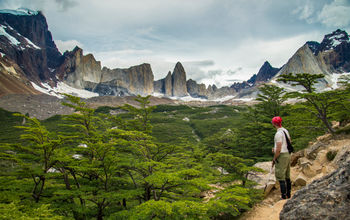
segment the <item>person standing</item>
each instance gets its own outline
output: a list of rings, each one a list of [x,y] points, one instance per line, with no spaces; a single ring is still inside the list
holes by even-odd
[[[290,154],[287,147],[287,142],[286,137],[291,141],[290,136],[288,130],[282,127],[282,118],[278,116],[272,118],[272,125],[277,129],[274,139],[274,147],[272,150],[274,154],[273,162],[272,163],[272,168],[275,164],[275,174],[276,180],[278,180],[280,185],[281,195],[281,199],[286,199],[291,197],[291,192],[290,169]]]

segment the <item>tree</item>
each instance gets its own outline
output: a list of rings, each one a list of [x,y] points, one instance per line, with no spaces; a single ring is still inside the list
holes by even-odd
[[[49,170],[53,168],[56,162],[54,158],[57,150],[62,143],[62,137],[55,138],[53,133],[51,133],[35,118],[31,118],[28,116],[20,114],[14,114],[15,116],[24,117],[26,120],[26,126],[17,126],[17,128],[23,129],[25,133],[21,135],[21,139],[26,140],[28,144],[22,145],[15,145],[15,151],[24,152],[17,155],[17,160],[21,165],[22,171],[24,175],[29,175],[33,181],[33,185],[32,196],[36,202],[40,202],[39,201],[43,193]]]
[[[287,99],[282,95],[285,93],[284,89],[276,86],[272,85],[265,84],[263,87],[259,88],[260,94],[259,92],[258,97],[259,98],[255,99],[261,102],[255,106],[261,113],[265,115],[270,119],[275,116],[277,116],[281,115],[282,104]]]
[[[293,98],[297,98],[301,100],[307,100],[303,102],[306,111],[307,110],[310,112],[322,122],[326,128],[330,133],[334,134],[335,130],[332,127],[331,122],[330,124],[329,110],[331,106],[337,104],[339,101],[339,96],[336,95],[336,91],[329,91],[321,93],[317,93],[315,88],[315,84],[320,80],[324,78],[324,74],[316,74],[300,73],[294,74],[290,73],[288,74],[284,74],[279,76],[278,81],[291,84],[293,86],[300,86],[304,89],[300,92],[289,92],[287,97]]]

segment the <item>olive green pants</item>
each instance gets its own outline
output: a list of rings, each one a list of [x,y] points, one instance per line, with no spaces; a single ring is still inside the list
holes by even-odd
[[[290,179],[290,154],[288,153],[280,153],[279,157],[277,158],[278,162],[275,165],[275,176],[277,181],[283,180]]]

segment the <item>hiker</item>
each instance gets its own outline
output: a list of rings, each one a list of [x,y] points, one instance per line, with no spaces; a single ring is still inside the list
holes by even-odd
[[[273,162],[272,163],[272,168],[275,164],[275,174],[276,180],[278,180],[280,184],[281,195],[281,199],[286,199],[291,197],[291,192],[290,169],[290,154],[287,147],[287,142],[286,137],[291,141],[290,136],[288,130],[282,127],[282,117],[277,116],[272,119],[272,124],[276,129],[277,131],[274,138],[274,148],[271,150],[274,154]]]

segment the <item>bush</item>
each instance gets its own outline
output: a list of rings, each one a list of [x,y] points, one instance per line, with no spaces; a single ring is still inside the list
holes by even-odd
[[[335,157],[337,153],[337,151],[328,151],[326,155],[327,159],[329,160],[327,161],[332,161]]]

